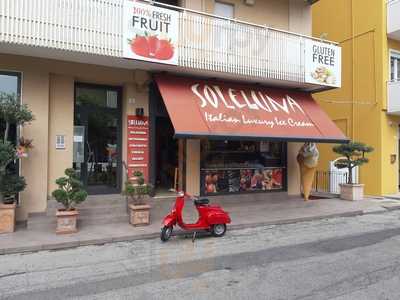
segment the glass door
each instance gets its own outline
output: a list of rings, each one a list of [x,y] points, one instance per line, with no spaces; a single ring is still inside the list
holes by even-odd
[[[75,91],[74,134],[74,167],[80,175],[80,177],[87,189],[89,194],[104,194],[119,193],[121,189],[121,147],[122,143],[121,108],[121,88],[83,84],[76,84]]]

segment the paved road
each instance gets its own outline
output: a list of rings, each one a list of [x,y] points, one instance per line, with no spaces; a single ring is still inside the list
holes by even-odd
[[[178,237],[163,245],[159,240],[151,240],[84,247],[68,250],[17,255],[0,256],[0,299],[151,299],[400,299],[400,212],[388,213],[347,218],[340,218],[286,225],[261,227],[228,232],[224,238],[201,237],[193,244],[189,238]]]

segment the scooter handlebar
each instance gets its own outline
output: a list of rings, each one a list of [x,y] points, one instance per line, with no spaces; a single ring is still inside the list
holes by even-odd
[[[188,198],[192,200],[196,200],[199,198],[195,196],[194,196],[182,191],[179,191],[178,194],[179,197],[183,197]]]

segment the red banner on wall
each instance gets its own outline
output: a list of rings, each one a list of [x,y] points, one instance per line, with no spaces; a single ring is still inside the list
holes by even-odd
[[[128,170],[128,178],[132,178],[135,171],[139,171],[143,173],[145,181],[148,182],[149,178],[148,166],[149,156],[149,124],[147,116],[142,116],[128,115],[128,125],[127,129],[128,147],[127,157],[128,163],[127,162]]]

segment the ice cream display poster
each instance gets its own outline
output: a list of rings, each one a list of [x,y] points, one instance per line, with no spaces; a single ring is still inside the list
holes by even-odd
[[[334,45],[313,40],[305,40],[305,79],[307,83],[317,84],[335,87],[341,87],[341,48],[335,45]]]
[[[177,43],[178,37],[178,20],[179,14],[175,11],[147,4],[125,0],[124,2],[123,33],[123,54],[124,58],[141,60],[167,64],[177,65],[178,61]]]

